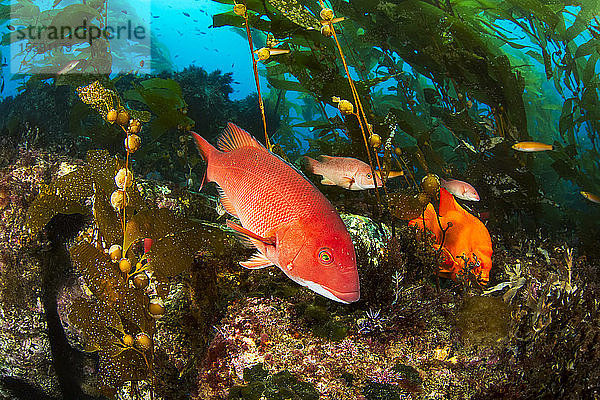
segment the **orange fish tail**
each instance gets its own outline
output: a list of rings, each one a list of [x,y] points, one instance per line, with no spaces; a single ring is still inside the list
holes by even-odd
[[[207,164],[207,168],[205,173],[202,179],[199,190],[201,190],[207,180],[212,182],[213,178],[209,175],[210,166],[215,155],[221,151],[218,150],[205,139],[196,133],[191,131],[195,141],[198,149],[201,156]]]
[[[203,158],[209,165],[213,155],[219,151],[205,139],[193,131],[191,132],[196,143],[198,149],[202,158]]]

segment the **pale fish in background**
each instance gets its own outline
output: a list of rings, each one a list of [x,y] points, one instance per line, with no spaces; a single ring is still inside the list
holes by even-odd
[[[363,190],[375,188],[372,172],[370,166],[366,163],[358,159],[347,157],[335,157],[322,155],[316,160],[309,157],[304,157],[304,164],[309,172],[322,176],[321,183],[325,185],[336,185],[349,190]],[[382,187],[382,181],[379,171],[375,171],[375,181],[378,187]],[[397,172],[392,171],[387,178],[393,178],[404,175],[402,171]]]
[[[57,75],[61,75],[66,74],[70,72],[76,68],[79,64],[83,62],[83,60],[78,59],[80,60],[74,60],[70,61],[61,68],[57,73]]]
[[[440,180],[440,185],[453,195],[458,198],[462,200],[473,201],[479,201],[480,198],[476,190],[473,186],[466,182],[452,179],[447,181],[443,180]]]

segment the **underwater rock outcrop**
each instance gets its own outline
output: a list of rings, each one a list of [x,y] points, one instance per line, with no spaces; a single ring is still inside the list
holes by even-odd
[[[1,317],[0,342],[0,392],[3,397],[20,393],[31,398],[42,396],[59,396],[62,388],[70,382],[66,374],[74,373],[70,362],[53,359],[52,355],[64,349],[64,335],[60,326],[60,321],[56,316],[57,291],[72,278],[60,262],[61,258],[52,252],[52,247],[61,241],[56,236],[30,238],[25,222],[27,206],[47,180],[62,174],[75,166],[69,159],[50,152],[20,148],[15,150],[9,166],[0,171],[0,185],[7,201],[0,208],[0,311]],[[64,221],[56,227],[68,231],[70,226],[77,226],[82,221]],[[80,363],[86,364],[85,358],[79,358]]]

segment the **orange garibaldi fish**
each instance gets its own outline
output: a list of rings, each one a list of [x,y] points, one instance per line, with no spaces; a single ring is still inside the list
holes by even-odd
[[[317,188],[286,162],[268,151],[248,133],[230,122],[218,142],[217,149],[196,133],[192,132],[200,152],[207,163],[206,180],[218,183],[222,206],[241,221],[242,227],[228,220],[228,226],[237,231],[246,243],[256,248],[257,252],[248,260],[239,264],[252,269],[276,265],[292,280],[330,299],[345,303],[355,302],[359,299],[360,293],[355,251],[349,234],[342,220],[331,204]]]
[[[446,228],[449,221],[453,224],[446,232],[443,247],[446,258],[440,272],[441,276],[450,277],[455,280],[457,276],[462,270],[466,262],[460,256],[470,258],[473,263],[475,254],[480,265],[474,268],[473,273],[477,276],[480,283],[486,285],[489,280],[489,272],[491,268],[492,244],[488,230],[479,219],[465,211],[455,200],[453,196],[447,190],[440,188],[440,219],[441,227]],[[442,231],[438,223],[435,209],[430,203],[425,210],[424,215],[409,222],[409,225],[416,225],[423,230],[423,225],[435,235],[438,249],[442,238]]]

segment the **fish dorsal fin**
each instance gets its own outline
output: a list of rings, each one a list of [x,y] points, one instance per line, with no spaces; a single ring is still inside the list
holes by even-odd
[[[326,155],[319,155],[318,157],[318,161],[324,163],[325,163],[334,159],[334,157]]]
[[[221,187],[217,186],[217,190],[220,196],[220,201],[222,205],[229,214],[235,217],[237,217],[237,212],[231,201],[226,195]]]
[[[263,146],[247,132],[236,125],[232,123],[229,123],[217,141],[217,148],[224,152],[232,151],[233,150],[244,147],[255,147],[266,151],[265,147]]]
[[[268,259],[265,255],[258,251],[252,257],[246,261],[238,263],[242,266],[249,269],[258,269],[273,265],[273,262]]]
[[[252,243],[255,248],[259,242],[265,245],[275,245],[275,238],[266,238],[256,234],[253,232],[231,221],[227,221],[227,226],[235,231],[240,237],[242,241],[248,242]]]
[[[440,201],[439,212],[440,216],[445,216],[448,212],[452,211],[456,211],[466,213],[466,212],[455,200],[453,195],[444,188],[440,188]]]

